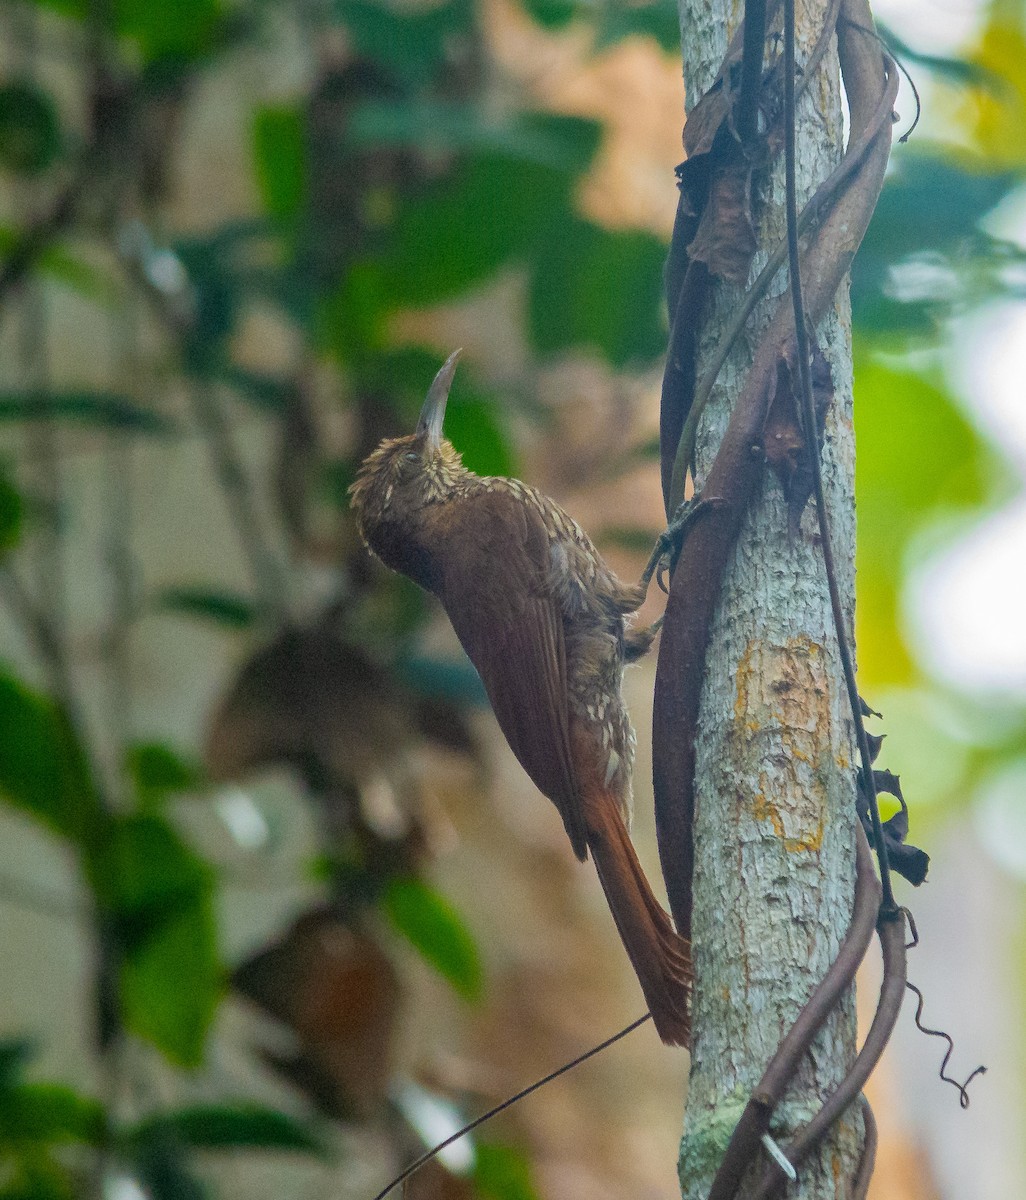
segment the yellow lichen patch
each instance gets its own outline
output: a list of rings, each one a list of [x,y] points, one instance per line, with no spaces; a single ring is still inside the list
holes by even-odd
[[[814,829],[808,833],[792,836],[787,835],[783,817],[778,806],[768,800],[764,793],[760,792],[755,795],[751,808],[752,815],[757,820],[770,822],[776,835],[788,853],[817,852],[821,849],[824,830],[824,821],[821,814]]]
[[[831,745],[831,699],[824,648],[808,637],[795,637],[778,646],[754,638],[747,644],[736,669],[734,716],[738,749],[755,733],[764,756],[758,791],[749,801],[751,814],[758,822],[768,822],[788,852],[817,852],[822,848],[829,779],[837,770]]]
[[[749,693],[753,677],[753,658],[759,645],[758,641],[753,639],[747,645],[736,670],[737,690],[734,707],[735,722],[745,723],[749,729],[758,728],[758,724],[746,720],[749,703]]]
[[[822,646],[807,637],[796,637],[777,647],[754,638],[747,644],[736,668],[735,722],[750,728],[754,722],[760,727],[778,725],[783,728],[798,729],[811,733],[822,727],[821,722],[829,720],[829,696]]]
[[[774,714],[785,728],[813,733],[829,720],[829,696],[821,647],[808,637],[795,637],[779,647],[766,647],[764,651],[764,677],[774,696]]]
[[[754,796],[751,811],[754,818],[759,821],[770,821],[777,837],[786,841],[786,836],[782,817],[777,806],[770,802],[763,793],[759,792]]]
[[[822,846],[824,830],[824,821],[821,817],[815,829],[809,833],[799,837],[787,837],[783,839],[785,848],[789,853],[806,852],[818,852]]]

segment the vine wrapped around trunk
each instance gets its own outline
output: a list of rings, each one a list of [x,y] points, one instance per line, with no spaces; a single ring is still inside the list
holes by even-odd
[[[794,320],[787,297],[757,304],[746,332],[752,342],[728,354],[693,444],[696,491],[710,504],[688,533],[671,585],[656,687],[653,752],[660,851],[677,928],[693,936],[697,977],[692,1070],[681,1160],[684,1196],[705,1196],[732,1132],[763,1069],[836,955],[852,913],[856,798],[854,737],[812,511],[803,511],[808,493],[792,468],[802,457],[804,441],[795,406],[797,379]],[[822,351],[820,396],[825,410],[824,470],[849,631],[853,604],[854,525],[850,329],[846,294],[837,294],[871,214],[889,153],[892,80],[862,1],[805,5],[799,26],[804,92],[798,108],[799,194],[817,219],[802,256],[806,307]],[[668,281],[674,333],[663,398],[664,482],[671,512],[681,489],[680,442],[701,373],[736,311],[753,256],[724,252],[730,239],[743,247],[748,218],[757,269],[785,238],[782,171],[766,167],[780,125],[771,108],[780,64],[764,75],[762,123],[746,117],[744,88],[732,110],[737,59],[708,5],[681,0],[686,77],[690,94],[703,96],[698,135],[693,133]],[[819,1031],[772,1128],[783,1137],[804,1124],[843,1077],[855,1054],[853,1005],[850,993]],[[860,1122],[854,1112],[838,1124],[803,1173],[802,1197],[849,1195],[860,1155]],[[836,59],[828,53],[815,74],[812,67],[836,18],[852,134],[840,167],[841,126]],[[734,134],[762,125],[769,134],[744,145]],[[779,276],[768,289],[778,296],[785,282]]]

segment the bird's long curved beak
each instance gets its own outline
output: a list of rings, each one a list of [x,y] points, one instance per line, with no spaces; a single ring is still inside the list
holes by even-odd
[[[428,449],[432,452],[438,451],[441,441],[445,411],[452,381],[462,349],[456,349],[447,359],[433,380],[421,411],[416,431],[418,435],[426,435]]]

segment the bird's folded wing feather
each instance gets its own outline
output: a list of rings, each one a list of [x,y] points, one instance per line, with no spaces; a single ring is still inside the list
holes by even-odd
[[[514,502],[507,495],[487,493],[461,504],[457,518],[449,523],[446,535],[459,539],[458,547],[445,556],[446,567],[439,595],[459,638],[483,682],[499,724],[513,752],[536,786],[557,805],[578,858],[586,858],[586,843],[577,782],[570,748],[566,652],[562,614],[551,581],[550,540],[540,512],[527,504]]]

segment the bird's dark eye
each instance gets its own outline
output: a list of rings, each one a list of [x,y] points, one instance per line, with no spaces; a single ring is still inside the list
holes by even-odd
[[[419,461],[419,455],[415,452],[412,451],[404,453],[403,458],[405,461],[413,463]]]

